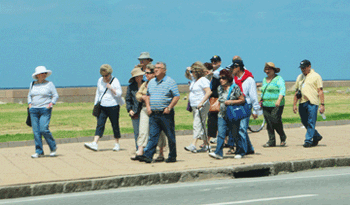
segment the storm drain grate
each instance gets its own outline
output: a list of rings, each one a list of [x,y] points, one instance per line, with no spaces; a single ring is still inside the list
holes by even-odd
[[[259,169],[247,171],[244,171],[236,172],[233,174],[235,178],[245,178],[260,177],[269,176],[271,174],[270,169],[271,168],[266,168],[264,169]]]

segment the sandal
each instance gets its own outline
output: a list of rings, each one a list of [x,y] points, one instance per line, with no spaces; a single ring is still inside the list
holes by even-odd
[[[235,154],[234,148],[232,148],[234,147],[230,148],[228,152],[227,151],[226,155],[231,155]]]
[[[130,159],[135,161],[140,159],[138,158],[143,155],[136,155],[134,157],[130,157],[132,158]]]
[[[158,156],[155,160],[155,162],[162,162],[166,159],[164,157],[160,155],[161,156]]]
[[[280,144],[281,148],[282,147],[286,146],[286,142],[284,141],[283,140]]]

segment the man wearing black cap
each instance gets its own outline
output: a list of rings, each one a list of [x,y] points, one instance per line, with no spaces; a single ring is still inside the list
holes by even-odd
[[[300,64],[300,68],[302,72],[297,78],[295,86],[297,90],[296,91],[294,96],[293,111],[295,113],[297,113],[298,109],[296,104],[299,99],[299,114],[301,118],[301,122],[307,130],[305,137],[305,142],[303,146],[306,148],[314,146],[317,146],[322,137],[315,128],[316,124],[318,109],[322,115],[325,110],[324,98],[322,77],[311,68],[311,64],[309,60],[303,60]],[[320,103],[320,107],[318,106]]]
[[[212,64],[213,68],[213,72],[212,73],[213,75],[210,86],[212,93],[210,97],[211,98],[210,102],[213,102],[213,98],[218,98],[218,93],[217,89],[220,84],[219,75],[220,71],[224,68],[221,67],[221,60],[220,56],[216,55],[214,55],[210,60]],[[213,112],[209,111],[208,114],[208,122],[207,120],[208,128],[208,140],[210,140],[210,138],[216,138],[217,131],[218,129],[217,125],[218,117],[218,112]],[[211,142],[216,142],[216,140],[212,140]]]

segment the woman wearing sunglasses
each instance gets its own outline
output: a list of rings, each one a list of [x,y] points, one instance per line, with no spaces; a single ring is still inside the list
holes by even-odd
[[[240,122],[240,120],[229,120],[226,115],[226,110],[228,105],[241,104],[245,102],[245,100],[240,88],[237,85],[233,84],[233,77],[229,70],[225,69],[220,71],[220,75],[219,79],[220,81],[220,85],[218,88],[218,92],[219,96],[218,100],[220,103],[220,110],[218,114],[218,129],[217,146],[215,152],[209,153],[209,156],[218,159],[223,159],[223,152],[224,142],[227,131],[231,139],[235,139],[236,143],[236,153],[235,158],[238,159],[244,157],[245,153],[242,147],[242,141],[240,135],[238,134]],[[229,93],[231,85],[232,87],[231,92]]]

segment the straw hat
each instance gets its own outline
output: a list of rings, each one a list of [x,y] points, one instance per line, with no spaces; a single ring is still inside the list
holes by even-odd
[[[265,64],[265,68],[268,67],[272,68],[275,72],[275,73],[279,73],[280,72],[280,68],[275,67],[275,64],[272,62],[268,62],[266,63]]]
[[[49,77],[52,73],[52,71],[51,70],[47,70],[45,66],[39,66],[35,68],[35,72],[32,74],[32,78],[36,80],[37,80],[36,75],[43,73],[47,73],[46,77]]]
[[[129,79],[129,83],[133,82],[134,77],[146,75],[144,74],[146,73],[141,70],[141,67],[137,66],[135,66],[133,70],[131,72],[132,77]]]

